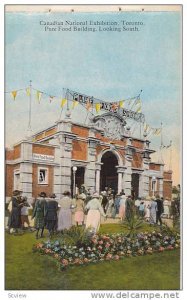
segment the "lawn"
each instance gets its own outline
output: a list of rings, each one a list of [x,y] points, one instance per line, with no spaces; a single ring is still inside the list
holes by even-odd
[[[154,290],[175,290],[180,289],[180,250],[167,251],[160,253],[138,257],[125,258],[119,261],[115,261],[105,262],[83,266],[75,266],[71,267],[65,271],[59,271],[53,258],[47,256],[32,252],[32,245],[36,242],[34,233],[25,233],[24,235],[18,236],[10,235],[6,234],[6,284],[5,288],[9,290],[96,290],[100,290],[104,289],[109,290]],[[101,226],[101,232],[120,232],[125,229],[118,224],[106,224]],[[144,224],[143,230],[152,230],[154,229]]]

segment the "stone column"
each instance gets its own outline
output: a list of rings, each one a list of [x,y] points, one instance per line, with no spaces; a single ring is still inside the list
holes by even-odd
[[[27,141],[23,141],[21,144],[21,160],[25,162],[20,163],[20,181],[21,189],[23,192],[23,196],[26,196],[31,202],[32,198],[32,180],[33,182],[32,173],[33,173],[32,166],[32,143]]]
[[[118,194],[123,190],[121,189],[125,189],[124,179],[125,169],[126,169],[125,166],[117,166],[118,180]]]
[[[96,190],[99,194],[100,190],[100,170],[98,169],[96,169],[96,182],[95,187],[96,185]]]
[[[149,170],[149,164],[150,162],[149,153],[146,153],[146,151],[143,155],[142,163],[142,167],[144,171],[143,172],[141,175],[141,180],[140,185],[142,186],[139,186],[139,190],[141,191],[140,196],[141,197],[145,197],[149,196],[149,175],[150,177]]]
[[[92,128],[91,127],[89,131],[88,144],[88,148],[87,159],[88,163],[85,169],[85,184],[91,191],[92,192],[96,190],[96,147],[99,139],[95,138],[95,130]]]
[[[131,190],[132,172],[132,155],[133,151],[132,146],[132,140],[129,136],[129,138],[127,138],[127,144],[125,148],[125,171],[123,177],[123,185],[124,191],[126,195],[127,196],[131,195]]]

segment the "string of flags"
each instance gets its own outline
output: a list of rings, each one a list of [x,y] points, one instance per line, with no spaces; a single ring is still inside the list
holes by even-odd
[[[73,110],[80,104],[84,106],[88,112],[94,111],[98,114],[102,110],[107,110],[113,112],[117,112],[122,111],[122,115],[126,117],[132,118],[136,121],[142,122],[143,120],[144,126],[144,132],[158,136],[161,132],[161,128],[152,128],[149,124],[145,123],[144,115],[142,113],[142,102],[140,98],[141,91],[139,95],[134,97],[121,100],[113,102],[105,102],[97,99],[93,97],[78,93],[71,90],[67,89],[65,97],[60,99],[61,100],[60,105],[62,111],[67,104],[68,106],[69,100],[72,104],[69,108]],[[25,88],[11,91],[5,93],[10,93],[14,101],[15,101],[18,96],[19,92],[24,91],[29,98],[32,92],[33,97],[35,93],[36,101],[40,104],[43,99],[47,97],[50,103],[54,100],[60,98],[54,95],[50,95],[47,93],[29,86]]]
[[[89,111],[91,109],[95,109],[95,110],[98,114],[100,110],[106,108],[106,106],[110,106],[110,110],[113,111],[117,111],[118,109],[122,109],[126,107],[128,107],[132,104],[131,108],[129,109],[131,110],[135,107],[134,112],[139,113],[142,111],[141,102],[139,95],[135,97],[122,100],[115,102],[105,102],[95,99],[92,97],[87,96],[73,92],[73,95],[72,94],[70,90],[68,90],[71,95],[72,95],[72,99],[66,99],[69,97],[63,98],[61,99],[61,103],[60,105],[62,109],[66,104],[69,101],[73,102],[71,108],[73,109],[79,104],[85,104],[85,108]],[[40,105],[42,98],[46,95],[49,99],[50,104],[55,98],[59,98],[59,97],[52,95],[50,95],[45,92],[36,89],[32,87],[32,89],[35,93],[36,99]],[[25,90],[26,94],[26,95],[30,97],[31,93],[31,87],[25,87],[27,88],[23,89],[14,90],[10,92],[6,92],[6,93],[10,93],[14,101],[15,101],[18,96],[19,92]]]

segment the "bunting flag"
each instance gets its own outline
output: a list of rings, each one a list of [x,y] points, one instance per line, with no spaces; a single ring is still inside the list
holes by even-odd
[[[141,99],[139,98],[135,100],[134,104],[136,105],[141,104]]]
[[[61,101],[61,107],[62,109],[67,102],[67,99],[65,98],[64,97]]]
[[[151,127],[149,125],[145,123],[144,126],[144,131],[146,131]]]
[[[98,113],[99,112],[101,108],[101,104],[100,103],[96,103],[95,106],[96,112]]]
[[[27,89],[26,87],[26,92],[27,96],[30,96],[31,95],[31,91],[29,86]]]
[[[141,105],[137,108],[136,113],[140,113],[142,108],[141,109]]]
[[[91,102],[88,100],[86,104],[86,109],[89,110],[90,110],[90,109],[92,106]]]
[[[122,101],[119,101],[119,106],[120,108],[124,108],[125,101],[124,100],[120,100]]]
[[[17,95],[17,91],[12,91],[11,94],[14,100],[15,100],[15,99]]]
[[[42,95],[42,92],[38,91],[36,93],[37,101],[40,103]]]
[[[119,105],[120,104],[114,103],[113,103],[111,107],[113,111],[117,109],[118,109]]]
[[[50,97],[49,101],[50,99],[50,104],[54,98],[54,96],[48,96]]]
[[[72,105],[72,109],[74,109],[79,103],[79,101],[74,100]]]
[[[161,132],[161,128],[157,128],[159,129],[155,129],[153,133],[155,135],[159,135]]]

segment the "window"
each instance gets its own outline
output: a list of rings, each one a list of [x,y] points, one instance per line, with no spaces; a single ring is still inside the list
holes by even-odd
[[[48,169],[46,168],[39,168],[38,171],[38,184],[48,184]]]
[[[18,169],[14,171],[14,190],[20,190],[21,189],[20,176],[20,170]]]

